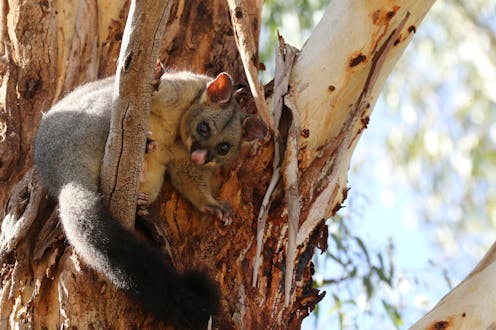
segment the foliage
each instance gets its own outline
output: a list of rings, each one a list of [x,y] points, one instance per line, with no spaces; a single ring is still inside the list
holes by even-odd
[[[421,195],[416,204],[426,225],[432,228],[431,237],[452,257],[462,254],[477,260],[492,242],[496,217],[496,176],[493,170],[496,164],[496,58],[490,54],[496,54],[496,9],[491,1],[451,2],[439,1],[427,17],[428,23],[419,32],[411,49],[400,62],[384,93],[387,104],[393,111],[392,115],[399,115],[402,119],[390,133],[387,142],[391,158],[398,166],[395,170],[398,176],[404,177]],[[461,239],[464,243],[463,249],[458,243]]]
[[[357,236],[352,228],[357,222],[354,215],[337,216],[329,222],[330,232],[328,242],[329,248],[320,255],[316,254],[314,260],[317,272],[315,279],[315,286],[332,293],[330,307],[320,308],[315,311],[314,327],[318,327],[320,319],[320,314],[325,313],[329,315],[336,314],[330,319],[338,323],[341,330],[351,326],[355,328],[359,327],[361,319],[357,314],[362,313],[372,316],[371,306],[382,304],[384,314],[388,316],[395,326],[400,326],[402,321],[399,311],[389,297],[385,297],[381,292],[385,288],[392,290],[396,284],[395,267],[393,261],[394,248],[390,240],[384,251],[379,251],[365,243],[361,237]],[[328,323],[327,317],[323,317],[324,323]]]
[[[263,80],[267,81],[273,77],[274,67],[274,48],[277,43],[277,32],[279,31],[287,43],[297,47],[301,47],[304,41],[310,36],[311,30],[318,22],[321,18],[326,5],[329,3],[329,0],[305,0],[301,1],[293,0],[288,1],[276,0],[266,0],[264,4],[262,15],[263,23],[260,44],[260,58],[267,68],[267,71],[261,73]]]

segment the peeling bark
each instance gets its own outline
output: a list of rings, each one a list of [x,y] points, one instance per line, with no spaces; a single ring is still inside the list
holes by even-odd
[[[288,87],[290,71],[295,59],[297,52],[295,48],[285,44],[283,38],[279,36],[279,46],[276,55],[276,76],[274,80],[274,94],[271,101],[273,106],[272,113],[272,121],[274,125],[273,133],[274,137],[273,171],[271,180],[265,193],[263,201],[258,215],[257,224],[257,241],[254,265],[253,270],[253,276],[252,285],[256,287],[259,269],[262,261],[262,248],[264,241],[264,234],[266,222],[273,193],[281,177],[281,164],[282,160],[281,155],[284,151],[281,139],[281,120],[283,112],[284,98],[288,91]],[[284,54],[287,50],[287,62]]]

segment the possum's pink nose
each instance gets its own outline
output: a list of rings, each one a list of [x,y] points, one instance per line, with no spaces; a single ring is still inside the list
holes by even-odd
[[[208,151],[207,149],[200,149],[193,151],[191,154],[191,159],[193,163],[200,165],[204,164],[206,161],[206,159]]]

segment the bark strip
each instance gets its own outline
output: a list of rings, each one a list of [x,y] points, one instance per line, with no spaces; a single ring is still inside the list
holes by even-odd
[[[301,199],[299,192],[299,171],[298,164],[299,142],[300,131],[298,113],[294,104],[287,104],[292,114],[292,120],[287,139],[285,155],[282,167],[284,188],[288,214],[288,241],[286,247],[285,291],[285,306],[288,307],[289,305],[297,253],[297,245],[296,243],[300,217]]]
[[[264,196],[257,220],[257,241],[252,280],[252,286],[256,287],[257,283],[259,269],[262,262],[262,249],[264,241],[264,236],[266,221],[271,202],[272,195],[281,177],[281,138],[279,128],[282,115],[284,101],[283,98],[288,93],[289,87],[289,80],[291,69],[297,54],[297,49],[291,46],[285,44],[284,39],[279,34],[279,45],[276,51],[276,66],[274,82],[273,108],[274,134],[274,147],[273,170],[272,177]]]

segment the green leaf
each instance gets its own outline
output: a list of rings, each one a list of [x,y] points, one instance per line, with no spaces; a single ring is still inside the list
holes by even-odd
[[[382,303],[384,308],[386,312],[393,324],[397,329],[404,323],[399,312],[398,311],[396,307],[388,303],[384,300],[382,300]]]

